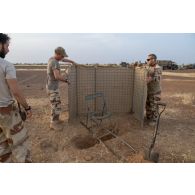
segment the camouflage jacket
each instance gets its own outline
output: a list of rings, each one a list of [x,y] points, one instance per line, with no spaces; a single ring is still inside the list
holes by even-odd
[[[160,94],[161,92],[161,79],[162,73],[162,69],[158,64],[154,67],[150,66],[146,66],[147,73],[147,77],[151,77],[153,79],[147,84],[148,94]]]

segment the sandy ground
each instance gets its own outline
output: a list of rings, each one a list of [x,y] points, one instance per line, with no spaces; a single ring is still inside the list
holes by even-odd
[[[112,139],[108,140],[103,143],[98,143],[87,149],[78,149],[73,141],[76,137],[80,137],[88,134],[88,131],[80,124],[78,120],[70,124],[65,122],[63,131],[53,131],[49,129],[50,113],[49,99],[46,94],[45,87],[46,75],[46,71],[35,71],[31,70],[25,71],[18,71],[17,74],[21,85],[28,100],[33,109],[33,115],[32,119],[26,122],[26,126],[29,130],[32,150],[32,158],[34,162],[148,162],[143,160],[142,154],[149,146],[152,135],[154,129],[146,125],[142,130],[138,121],[135,120],[132,115],[127,115],[113,116],[112,120],[116,122],[118,127],[120,137],[124,139],[137,150],[140,155],[135,156],[131,150],[117,139]],[[163,72],[163,80],[162,84],[163,88],[162,98],[167,104],[167,108],[161,119],[160,126],[160,133],[158,136],[155,148],[160,154],[159,162],[195,162],[195,77],[195,71],[178,71]],[[65,84],[60,85],[63,109],[62,119],[67,121],[68,117],[68,110],[67,87]]]

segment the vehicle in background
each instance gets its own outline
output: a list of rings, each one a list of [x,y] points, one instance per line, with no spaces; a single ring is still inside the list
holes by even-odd
[[[161,66],[163,70],[178,70],[179,68],[179,66],[174,62],[170,60],[157,60],[157,63]]]

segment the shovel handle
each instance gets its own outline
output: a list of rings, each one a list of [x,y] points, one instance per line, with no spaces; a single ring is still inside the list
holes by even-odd
[[[158,107],[162,106],[161,111],[158,109],[158,117],[156,123],[155,130],[153,136],[153,138],[151,144],[149,148],[149,157],[150,157],[152,150],[153,149],[155,144],[158,131],[160,118],[162,113],[163,113],[166,107],[166,103],[159,101],[157,102],[156,103],[157,107]]]

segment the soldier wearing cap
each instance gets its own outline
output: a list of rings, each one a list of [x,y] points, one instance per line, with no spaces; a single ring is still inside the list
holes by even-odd
[[[15,100],[24,108],[27,118],[30,118],[32,115],[31,108],[28,104],[23,94],[18,85],[15,68],[13,64],[9,62],[4,59],[6,55],[9,51],[9,43],[10,39],[7,34],[0,33],[0,162],[18,162],[22,163],[27,162],[31,162],[30,155],[28,140],[28,131],[24,126],[24,122],[23,122],[18,109],[15,105]]]
[[[51,110],[51,114],[50,129],[58,130],[62,130],[63,128],[63,124],[62,126],[63,121],[60,120],[61,106],[60,94],[59,89],[59,84],[60,80],[62,82],[68,83],[66,76],[61,75],[59,61],[66,62],[68,62],[74,64],[75,62],[69,59],[67,59],[68,55],[66,53],[64,48],[60,47],[59,47],[55,49],[55,53],[54,56],[49,59],[47,69],[47,80],[46,89],[48,94],[50,98]]]
[[[147,60],[147,64],[146,68],[147,72],[147,91],[146,110],[146,117],[149,123],[149,125],[153,126],[156,124],[157,114],[157,107],[155,103],[156,101],[160,101],[161,99],[161,83],[162,69],[157,63],[157,56],[154,54],[149,54]]]

